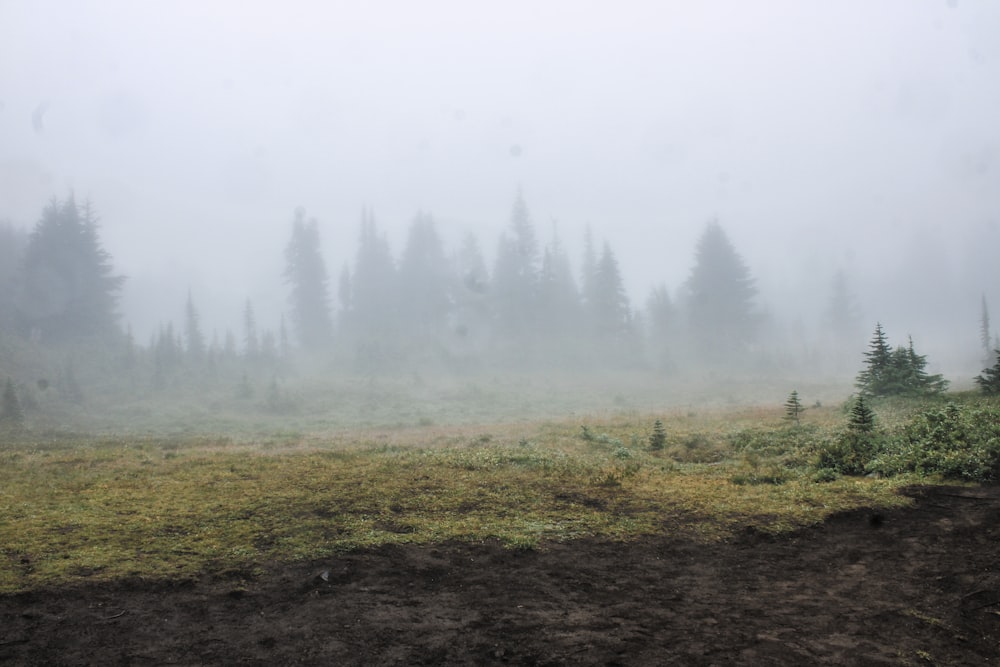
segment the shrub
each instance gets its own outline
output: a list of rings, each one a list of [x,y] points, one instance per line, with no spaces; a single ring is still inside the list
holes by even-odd
[[[1000,411],[994,408],[964,408],[954,404],[950,404],[941,409],[927,410],[915,416],[871,463],[870,470],[889,475],[910,472],[921,474],[940,474],[946,477],[979,482],[991,482],[1000,480]]]
[[[829,469],[842,474],[852,475],[866,473],[869,464],[884,447],[884,437],[876,430],[875,415],[862,394],[857,396],[851,408],[847,429],[836,437],[820,451],[817,467],[821,469]]]

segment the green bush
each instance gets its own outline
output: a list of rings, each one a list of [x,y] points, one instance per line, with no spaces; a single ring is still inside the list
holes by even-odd
[[[841,474],[852,475],[863,474],[869,470],[869,463],[884,449],[884,437],[876,432],[860,432],[852,430],[848,430],[841,433],[820,450],[818,460],[816,464],[816,468],[831,470]]]
[[[971,408],[950,404],[941,409],[927,410],[915,416],[902,430],[870,463],[869,470],[889,475],[911,472],[922,474],[940,474],[945,477],[980,482],[1000,481],[1000,410],[993,408]]]

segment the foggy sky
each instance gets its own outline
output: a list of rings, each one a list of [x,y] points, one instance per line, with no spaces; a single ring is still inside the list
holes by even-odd
[[[121,307],[141,339],[167,318],[178,322],[190,287],[208,328],[237,327],[244,299],[252,298],[262,326],[271,326],[286,302],[280,276],[294,208],[301,205],[318,220],[331,279],[354,257],[362,206],[371,206],[398,257],[407,227],[419,209],[432,214],[451,249],[465,231],[475,231],[488,258],[509,218],[516,190],[522,188],[541,240],[548,240],[554,222],[577,267],[584,224],[614,247],[634,306],[641,306],[654,283],[676,290],[690,271],[695,241],[709,219],[717,217],[758,280],[764,306],[817,319],[836,269],[848,270],[866,317],[882,319],[894,343],[945,315],[968,319],[966,345],[976,345],[979,296],[984,291],[1000,313],[1000,121],[1000,3],[984,0],[589,2],[214,2],[103,0],[0,0],[0,218],[28,228],[51,196],[91,198],[102,218],[102,242],[128,278]],[[896,289],[906,280],[923,295]]]

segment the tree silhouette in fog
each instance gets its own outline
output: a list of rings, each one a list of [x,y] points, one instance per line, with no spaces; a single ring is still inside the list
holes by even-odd
[[[0,334],[14,330],[15,326],[16,293],[23,250],[27,243],[27,233],[6,222],[0,222]]]
[[[200,316],[194,304],[192,295],[189,289],[187,300],[185,307],[185,337],[187,345],[186,350],[188,358],[195,364],[201,364],[205,359],[207,349],[204,336],[201,329],[200,320]]]
[[[493,289],[492,294],[498,331],[503,335],[521,338],[534,331],[537,324],[538,310],[538,246],[533,224],[522,194],[519,189],[512,211],[510,226],[499,238],[495,269],[493,273]]]
[[[296,209],[293,221],[291,238],[285,252],[286,266],[284,274],[286,282],[291,288],[290,298],[291,320],[300,344],[306,350],[317,350],[329,344],[332,334],[332,324],[328,288],[328,274],[321,254],[318,224],[315,219],[306,220],[304,208]]]
[[[630,324],[629,302],[624,287],[618,263],[609,243],[604,242],[600,256],[595,266],[588,309],[595,327],[594,333],[599,341],[608,341],[622,338],[628,331]]]
[[[71,195],[63,203],[54,198],[43,211],[42,216],[30,236],[24,253],[19,312],[22,324],[27,331],[37,332],[45,341],[79,341],[101,339],[120,333],[116,308],[124,277],[114,275],[110,254],[102,248],[98,235],[98,220],[89,202],[79,208]]]
[[[450,279],[443,245],[430,215],[419,213],[410,225],[407,241],[402,253],[399,268],[399,285],[400,315],[408,337],[420,339],[436,336],[444,330],[451,305],[449,290]]]
[[[754,307],[754,298],[757,291],[748,268],[717,221],[712,221],[707,225],[696,246],[695,264],[685,286],[686,290],[688,323],[696,348],[706,360],[730,360],[738,356],[755,337],[758,320]]]
[[[578,334],[581,317],[580,296],[577,289],[569,259],[557,234],[553,232],[552,240],[548,243],[543,251],[538,281],[539,325],[540,333],[550,338],[560,339],[570,335]],[[562,345],[561,339],[557,344]]]

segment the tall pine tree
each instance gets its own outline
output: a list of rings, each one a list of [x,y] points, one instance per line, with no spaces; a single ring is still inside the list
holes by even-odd
[[[286,282],[290,287],[290,317],[300,345],[306,350],[315,351],[329,345],[333,329],[331,315],[328,288],[328,277],[324,261],[321,254],[318,224],[315,219],[306,220],[304,208],[296,208],[293,221],[291,238],[285,252],[286,264],[284,275]]]
[[[753,302],[757,291],[749,270],[718,222],[712,221],[706,227],[696,246],[695,264],[685,285],[688,322],[695,345],[705,360],[720,360],[731,361],[738,358],[755,338],[758,321]]]
[[[58,341],[102,340],[121,331],[118,327],[117,299],[125,278],[114,274],[110,256],[99,243],[98,220],[89,203],[79,208],[71,195],[64,203],[53,199],[43,212],[30,237],[24,254],[23,269],[23,286],[19,306],[22,321],[26,329],[37,331],[43,340]]]

